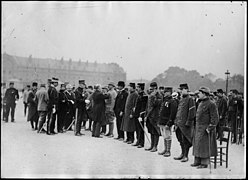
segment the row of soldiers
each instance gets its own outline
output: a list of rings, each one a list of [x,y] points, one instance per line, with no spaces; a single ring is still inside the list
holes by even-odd
[[[79,80],[79,86],[73,93],[71,85],[62,84],[60,90],[55,90],[58,85],[58,79],[54,78],[48,81],[48,90],[44,84],[39,85],[41,87],[36,93],[37,87],[37,83],[33,83],[32,89],[28,95],[29,112],[28,117],[33,128],[40,132],[47,118],[47,135],[55,134],[55,121],[57,116],[57,131],[60,132],[70,129],[74,118],[76,119],[74,131],[76,136],[84,135],[80,132],[82,122],[86,122],[88,119],[93,122],[92,136],[99,138],[101,129],[104,134],[106,131],[106,125],[109,125],[109,131],[106,135],[113,138],[113,122],[116,117],[116,122],[118,135],[115,139],[131,144],[140,148],[144,147],[144,128],[145,123],[151,138],[147,138],[151,146],[145,150],[156,153],[160,135],[162,135],[164,142],[164,151],[158,153],[166,157],[170,156],[171,142],[171,129],[173,125],[176,135],[181,147],[181,154],[173,159],[183,162],[187,162],[189,150],[193,143],[193,155],[195,155],[195,163],[191,165],[201,168],[205,168],[209,160],[209,156],[216,154],[216,143],[215,130],[217,125],[223,126],[222,119],[227,116],[222,112],[223,106],[228,108],[228,117],[231,126],[235,126],[237,116],[234,117],[233,112],[240,102],[235,96],[237,91],[233,89],[227,104],[223,95],[223,91],[218,89],[218,99],[211,97],[210,89],[206,87],[201,87],[198,91],[193,94],[189,93],[189,88],[187,84],[180,84],[179,93],[176,92],[172,93],[172,87],[159,88],[156,82],[151,83],[147,95],[144,90],[145,88],[145,83],[138,83],[136,88],[135,83],[130,83],[126,89],[124,81],[119,81],[116,89],[114,83],[109,83],[107,87],[102,88],[101,85],[95,85],[94,90],[87,88],[84,80]],[[208,152],[209,146],[207,138],[209,132],[213,132],[211,142],[213,143],[211,152]],[[134,132],[136,132],[136,143],[134,143]],[[35,128],[32,122],[36,122]],[[126,139],[124,133],[126,131]]]

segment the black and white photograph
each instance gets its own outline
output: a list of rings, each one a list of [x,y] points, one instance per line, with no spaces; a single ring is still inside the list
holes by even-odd
[[[246,146],[247,92],[247,1],[63,1],[1,1],[1,179],[20,178],[63,179],[68,178],[93,179],[169,179],[246,179]]]

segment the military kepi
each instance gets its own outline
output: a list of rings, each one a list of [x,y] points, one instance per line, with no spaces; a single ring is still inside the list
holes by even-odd
[[[118,86],[125,87],[125,82],[123,81],[119,81],[117,85]]]
[[[134,88],[132,89],[135,89],[135,83],[129,83],[129,86]]]
[[[137,87],[138,86],[143,90],[144,90],[145,84],[146,83],[137,83]]]
[[[150,85],[150,87],[158,87],[157,83],[156,82],[152,82]]]
[[[172,94],[172,89],[174,88],[170,87],[165,87],[164,90],[164,92],[171,92]]]
[[[79,80],[79,84],[85,84],[85,80]]]
[[[180,90],[185,89],[189,89],[188,84],[186,82],[185,84],[181,84],[179,85],[179,89],[182,89]]]

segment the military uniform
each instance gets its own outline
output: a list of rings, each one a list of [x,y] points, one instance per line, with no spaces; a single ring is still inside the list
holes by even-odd
[[[14,122],[14,118],[15,112],[16,103],[15,101],[19,99],[19,97],[18,90],[13,87],[11,87],[7,89],[5,93],[5,97],[4,98],[6,102],[6,108],[5,121],[8,122],[8,118],[10,110],[11,108],[11,122]]]
[[[74,111],[75,99],[75,94],[71,91],[66,90],[65,92],[66,106],[66,116],[65,118],[64,129],[67,130],[71,123],[72,123],[74,115]],[[71,126],[69,130],[72,130],[72,128]]]
[[[30,122],[32,129],[37,130],[38,128],[38,119],[39,117],[37,108],[37,104],[34,99],[35,99],[35,95],[37,91],[38,90],[31,89],[28,94],[27,100],[28,106],[28,112],[27,121],[31,121]],[[35,84],[36,86],[38,85],[36,84]],[[35,127],[34,125],[35,122]]]

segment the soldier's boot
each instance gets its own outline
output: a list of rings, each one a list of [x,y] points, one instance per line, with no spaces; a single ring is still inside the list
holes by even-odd
[[[159,136],[158,135],[154,135],[154,145],[152,149],[151,148],[150,152],[156,152],[157,151],[157,147],[159,140]]]
[[[153,148],[154,144],[154,135],[151,134],[151,146],[149,148],[145,148],[146,151],[149,151]]]
[[[181,162],[187,162],[188,161],[188,157],[189,147],[186,147],[184,153],[185,151],[183,158],[182,157]]]
[[[165,154],[162,156],[167,157],[168,157],[172,154],[170,152],[171,146],[172,139],[171,141],[171,139],[167,139],[166,141],[167,147]]]
[[[159,155],[164,155],[166,153],[167,149],[167,143],[165,138],[164,140],[164,150],[162,152],[158,152]]]
[[[181,148],[181,153],[178,157],[174,157],[175,160],[181,160],[184,156],[184,148],[183,144],[180,144]]]

